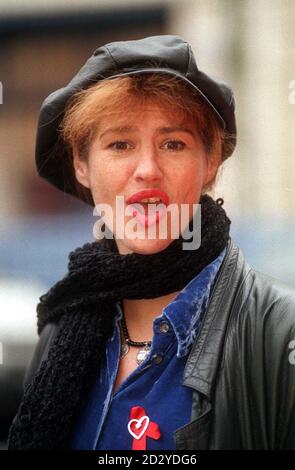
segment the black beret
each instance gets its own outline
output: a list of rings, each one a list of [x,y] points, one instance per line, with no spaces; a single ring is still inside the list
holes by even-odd
[[[183,80],[199,93],[216,114],[223,128],[232,135],[233,149],[236,143],[236,132],[235,105],[233,93],[229,86],[224,82],[211,77],[198,69],[195,58],[190,45],[181,37],[173,35],[159,35],[136,40],[112,42],[96,49],[84,65],[66,86],[51,93],[42,103],[39,115],[36,139],[35,155],[38,174],[56,187],[63,191],[79,197],[76,192],[76,186],[69,176],[68,166],[70,161],[67,155],[69,151],[62,140],[58,131],[58,127],[63,117],[65,108],[68,101],[76,91],[87,88],[96,82],[105,79],[109,79],[119,76],[156,72],[171,74]]]

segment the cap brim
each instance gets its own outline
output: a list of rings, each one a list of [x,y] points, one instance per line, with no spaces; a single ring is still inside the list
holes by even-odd
[[[199,93],[216,114],[220,121],[224,129],[226,129],[226,124],[223,118],[212,102],[210,100],[202,91],[200,88],[199,88],[185,76],[172,69],[162,68],[149,68],[145,69],[139,69],[137,70],[124,72],[106,77],[102,80],[112,79],[117,77],[135,75],[149,73],[163,73],[175,76],[179,78],[187,83],[195,90]]]

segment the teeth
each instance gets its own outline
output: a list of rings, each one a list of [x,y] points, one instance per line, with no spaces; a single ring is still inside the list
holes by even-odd
[[[157,197],[149,197],[151,198],[146,198],[139,201],[139,202],[146,203],[150,203],[161,202],[161,199]]]

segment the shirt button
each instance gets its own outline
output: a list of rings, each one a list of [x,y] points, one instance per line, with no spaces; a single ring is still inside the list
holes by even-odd
[[[170,327],[168,323],[166,322],[161,322],[159,325],[159,332],[162,333],[167,333],[170,329]]]
[[[154,362],[152,363],[159,364],[163,361],[163,357],[162,354],[155,354],[152,356],[152,360]]]

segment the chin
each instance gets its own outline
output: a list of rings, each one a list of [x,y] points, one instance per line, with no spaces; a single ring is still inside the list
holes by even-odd
[[[144,240],[139,239],[131,240],[126,239],[124,240],[116,240],[119,252],[122,254],[134,253],[147,255],[157,253],[164,250],[166,248],[174,241],[170,239],[164,239]]]

